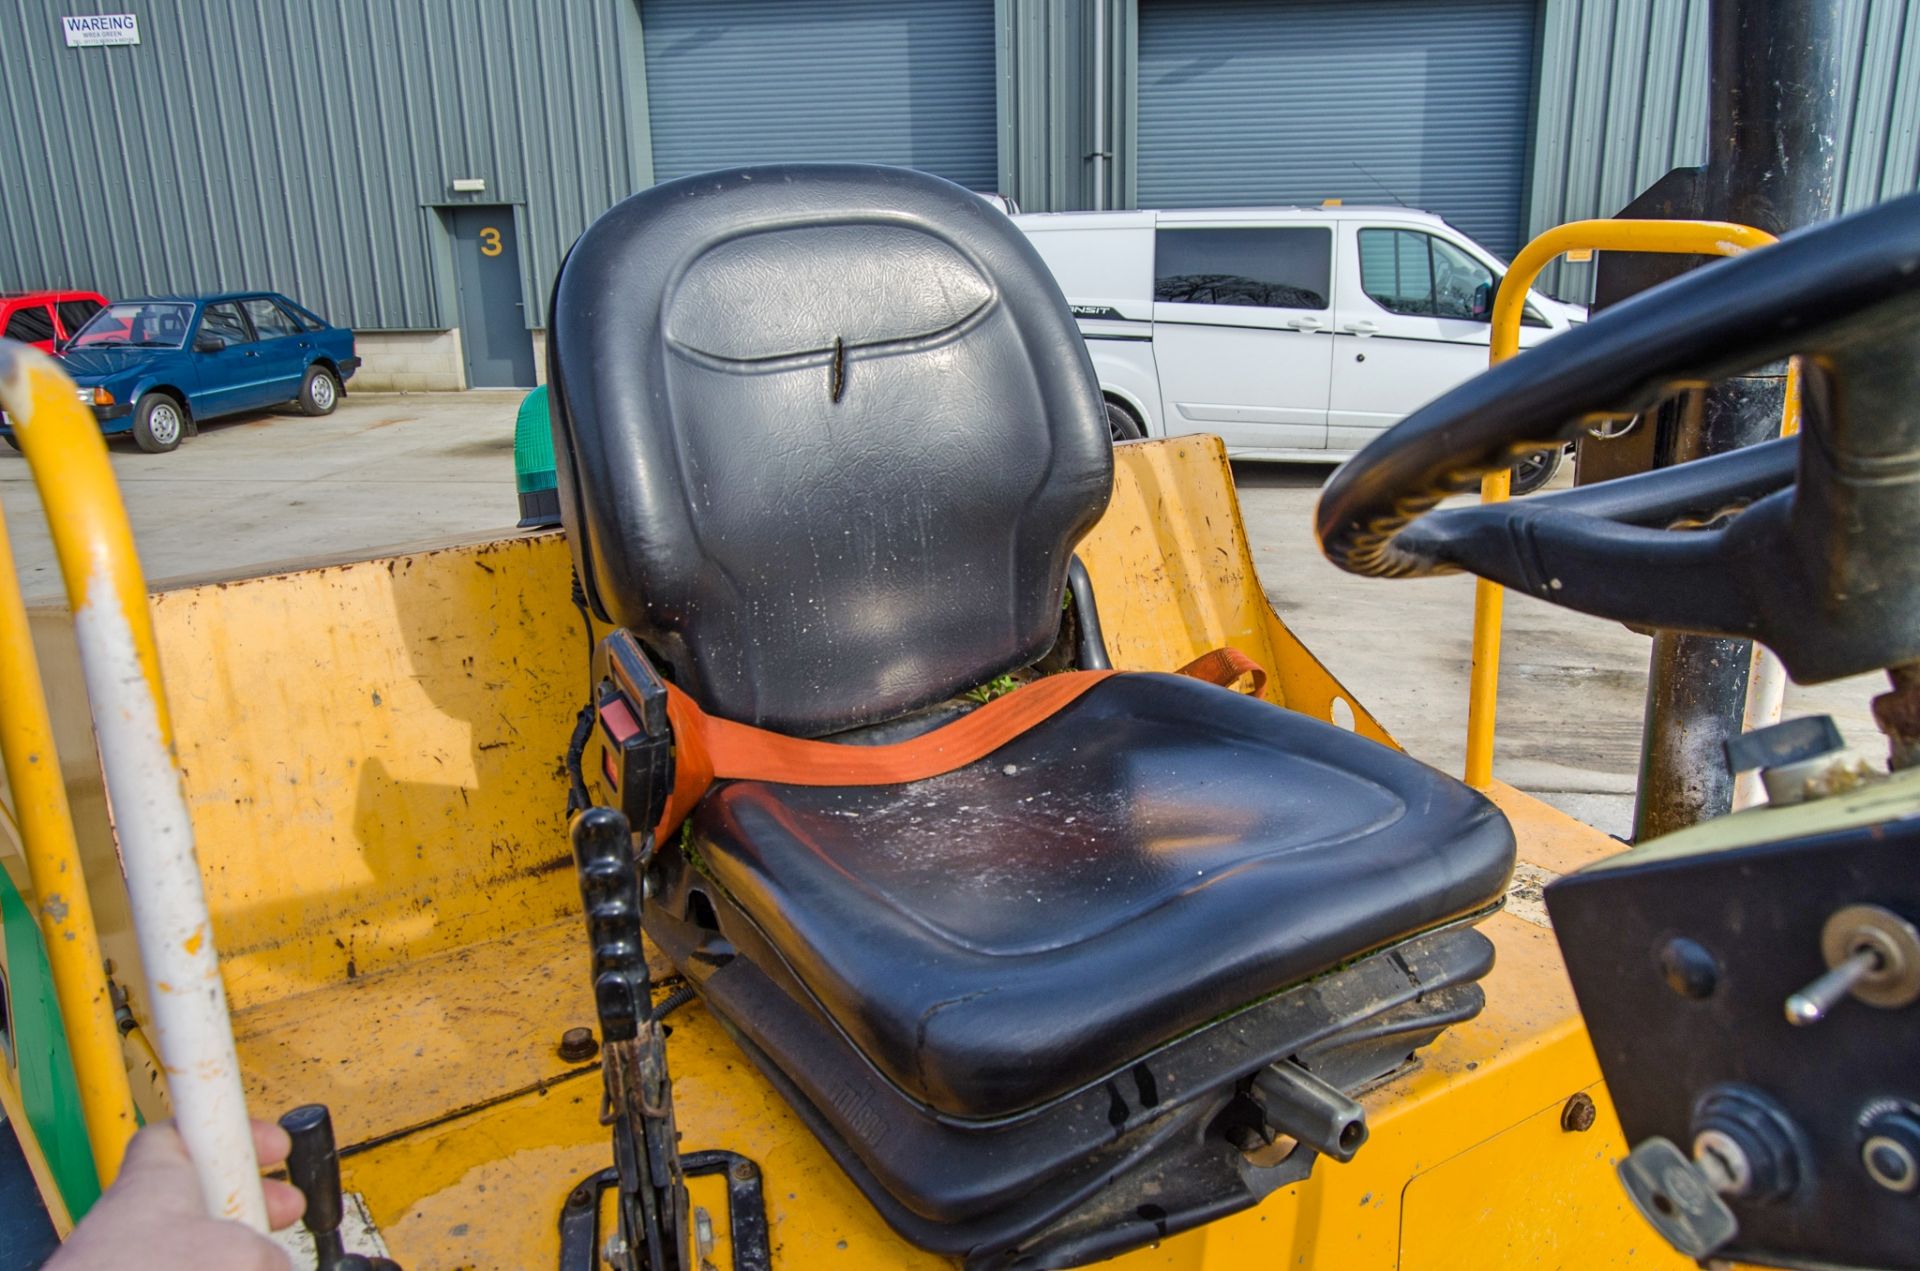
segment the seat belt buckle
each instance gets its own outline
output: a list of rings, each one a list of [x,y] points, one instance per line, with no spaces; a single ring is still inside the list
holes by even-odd
[[[631,632],[621,627],[601,640],[595,651],[594,726],[594,760],[587,774],[599,787],[597,803],[620,810],[636,830],[649,835],[663,813],[673,787],[672,736],[665,685]]]

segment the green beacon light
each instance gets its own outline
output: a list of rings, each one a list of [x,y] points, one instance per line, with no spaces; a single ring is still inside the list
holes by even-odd
[[[542,528],[558,526],[561,521],[548,401],[548,388],[543,385],[530,392],[520,406],[516,420],[514,450],[516,481],[521,517],[517,525],[521,528]]]

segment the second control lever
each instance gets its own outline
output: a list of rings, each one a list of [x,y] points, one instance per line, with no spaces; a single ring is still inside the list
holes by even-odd
[[[328,1107],[311,1103],[294,1109],[279,1117],[279,1124],[288,1134],[292,1144],[287,1163],[288,1178],[307,1198],[302,1222],[312,1236],[315,1250],[315,1271],[401,1271],[391,1259],[348,1252],[340,1231],[344,1210],[338,1155]]]

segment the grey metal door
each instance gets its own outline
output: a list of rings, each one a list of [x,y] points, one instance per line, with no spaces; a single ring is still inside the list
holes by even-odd
[[[453,208],[450,219],[455,249],[456,276],[459,294],[462,344],[469,388],[532,386],[535,382],[533,350],[525,315],[512,207],[501,205]]]
[[[1317,203],[1335,197],[1351,204],[1403,203],[1437,213],[1497,253],[1510,254],[1521,240],[1538,0],[1139,0],[1137,205],[1155,208]]]
[[[655,176],[660,182],[715,168],[766,162],[852,161],[916,167],[980,191],[998,188],[994,0],[642,0],[642,21]]]

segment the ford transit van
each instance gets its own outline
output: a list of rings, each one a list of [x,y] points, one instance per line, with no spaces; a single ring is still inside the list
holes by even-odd
[[[1488,366],[1491,301],[1505,262],[1434,215],[1397,207],[1330,207],[1030,214],[1014,217],[1050,267],[1078,317],[1105,395],[1116,437],[1217,433],[1236,457],[1339,462],[1406,414]],[[1524,350],[1586,318],[1584,310],[1534,292],[1528,298],[1520,343]]]

